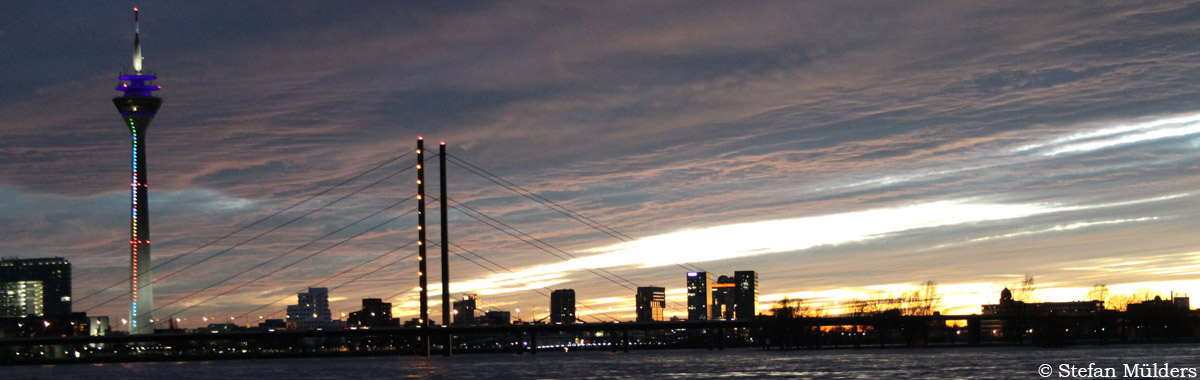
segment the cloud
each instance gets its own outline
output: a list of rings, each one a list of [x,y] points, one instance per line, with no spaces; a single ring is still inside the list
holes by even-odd
[[[156,258],[176,257],[412,149],[414,135],[449,141],[450,153],[630,236],[633,247],[496,186],[456,166],[451,167],[451,197],[565,251],[600,255],[564,262],[458,212],[452,212],[454,242],[520,273],[543,266],[561,269],[525,283],[592,290],[580,300],[626,298],[625,290],[577,268],[601,266],[634,282],[673,285],[678,271],[662,263],[683,260],[659,251],[689,251],[708,270],[759,268],[767,294],[798,294],[938,280],[947,284],[996,284],[1006,275],[1033,271],[1067,288],[1108,276],[1130,283],[1151,281],[1155,272],[1074,271],[1063,268],[1091,255],[1136,263],[1143,256],[1194,251],[1191,195],[1197,186],[1196,131],[1196,4],[1107,4],[1086,8],[1052,5],[928,3],[839,3],[752,4],[638,3],[393,4],[330,10],[327,3],[295,2],[283,7],[219,2],[147,6],[143,25],[148,67],[159,72],[165,103],[147,137]],[[0,83],[19,91],[0,96],[0,163],[0,226],[5,254],[25,256],[62,253],[86,273],[82,293],[124,277],[123,210],[128,137],[109,104],[115,72],[128,61],[128,26],[126,5],[89,5],[86,12],[21,6],[0,55],[15,58]],[[203,265],[161,283],[159,298],[172,301],[230,268],[245,269],[354,221],[413,192],[411,171],[222,255],[219,268]],[[413,239],[407,218],[305,262],[195,312],[246,309],[270,302]],[[411,156],[174,263],[166,272],[200,260],[412,164]],[[540,304],[542,297],[509,280],[496,289],[477,281],[493,274],[456,256],[454,289],[487,289],[494,305]],[[407,261],[339,289],[340,306],[357,307],[354,299],[416,284]],[[279,268],[270,264],[246,277]],[[95,312],[121,312],[113,305]]]

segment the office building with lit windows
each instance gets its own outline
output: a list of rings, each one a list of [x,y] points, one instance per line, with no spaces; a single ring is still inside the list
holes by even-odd
[[[709,309],[712,302],[711,279],[706,272],[688,272],[686,277],[688,318],[689,321],[701,321],[710,319]]]
[[[665,288],[661,287],[638,287],[636,291],[635,301],[636,311],[636,322],[650,322],[663,321],[663,315],[665,307]]]
[[[575,291],[572,289],[559,289],[551,293],[551,300],[549,322],[553,324],[571,324],[576,322],[576,312]]]
[[[462,300],[453,302],[453,319],[452,324],[457,325],[474,325],[476,322],[475,318],[476,304],[476,300],[475,295],[464,295]]]
[[[353,327],[380,327],[399,326],[398,319],[392,318],[392,304],[383,302],[382,299],[374,298],[362,299],[362,310],[349,313],[347,321],[347,325]]]
[[[688,320],[719,320],[752,319],[756,317],[758,305],[758,277],[756,271],[735,271],[733,277],[725,276],[719,276],[714,284],[711,275],[705,272],[687,272],[688,310]]]
[[[0,317],[24,317],[28,316],[47,317],[69,317],[71,313],[71,264],[64,258],[57,257],[53,258],[19,259],[15,258],[0,260]]]
[[[712,320],[730,320],[734,319],[736,285],[732,277],[721,275],[715,283],[711,284],[712,294],[712,302],[710,312]]]
[[[755,271],[734,271],[734,282],[736,285],[733,292],[734,302],[734,318],[740,320],[753,319],[757,316],[759,291],[758,276]]]
[[[0,317],[44,316],[43,286],[41,281],[7,281],[0,284]]]
[[[321,329],[329,327],[333,325],[332,314],[330,310],[328,301],[329,295],[327,288],[308,288],[308,292],[302,292],[298,294],[298,303],[295,305],[289,305],[286,309],[287,316],[286,321],[290,327],[302,330],[317,329]]]
[[[482,325],[494,326],[511,325],[511,313],[508,311],[491,310],[486,312],[480,321]]]

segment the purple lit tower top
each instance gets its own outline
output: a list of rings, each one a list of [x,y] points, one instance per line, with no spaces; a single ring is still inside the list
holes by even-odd
[[[130,282],[131,298],[129,321],[129,333],[134,334],[152,334],[154,330],[152,314],[153,308],[153,298],[149,228],[148,191],[148,181],[145,162],[145,132],[162,103],[162,99],[151,95],[162,88],[154,84],[155,76],[150,73],[143,71],[138,14],[138,9],[134,7],[135,19],[135,33],[133,59],[133,73],[119,75],[120,86],[115,89],[123,92],[123,96],[113,98],[114,103],[132,134],[131,207],[131,278]]]

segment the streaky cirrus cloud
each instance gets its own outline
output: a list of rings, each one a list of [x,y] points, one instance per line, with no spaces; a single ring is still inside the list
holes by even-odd
[[[217,255],[157,284],[160,305],[177,300],[197,315],[247,312],[265,304],[278,311],[296,292],[414,240],[410,216],[366,233],[365,228],[408,209],[390,211],[318,240],[414,192],[408,172],[288,225],[281,224],[414,163],[410,157],[220,241],[213,241],[411,149],[415,135],[450,142],[450,153],[629,236],[617,240],[450,164],[453,238],[454,294],[478,290],[497,309],[544,304],[543,296],[524,288],[569,287],[613,316],[630,315],[629,290],[578,268],[604,268],[634,283],[667,286],[672,302],[681,301],[682,269],[667,263],[680,261],[715,273],[759,269],[765,295],[813,294],[831,298],[933,279],[957,295],[947,303],[976,303],[1028,272],[1061,289],[1083,289],[1095,283],[1176,286],[1195,274],[1136,265],[1103,267],[1088,260],[1139,263],[1150,257],[1191,258],[1196,249],[1194,192],[1200,185],[1196,122],[1200,93],[1195,89],[1200,7],[1191,3],[1007,4],[836,2],[731,4],[690,2],[574,4],[534,1],[503,4],[360,4],[331,8],[327,3],[299,1],[285,5],[227,2],[142,4],[146,65],[159,74],[166,102],[148,134],[153,230],[157,262],[179,258],[156,273],[169,273]],[[0,81],[10,91],[0,95],[0,201],[3,256],[64,255],[76,263],[76,292],[91,293],[126,277],[123,232],[128,138],[110,104],[116,72],[127,64],[131,34],[127,3],[77,3],[5,7],[0,56],[9,57]],[[406,248],[322,284],[364,277],[334,290],[336,308],[352,310],[358,298],[396,296],[397,306],[411,300],[416,265]],[[469,206],[566,253],[565,261],[468,216]],[[258,268],[186,300],[180,298],[231,274],[261,264]],[[198,301],[272,272],[279,271],[207,303]],[[123,314],[116,300],[89,313]],[[361,236],[302,261],[295,261],[361,232]]]

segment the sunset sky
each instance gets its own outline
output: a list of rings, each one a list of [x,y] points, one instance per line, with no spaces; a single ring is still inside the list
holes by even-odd
[[[330,287],[334,314],[358,310],[361,298],[393,296],[396,316],[408,319],[417,315],[415,257],[415,244],[353,268],[416,240],[415,200],[386,208],[416,194],[415,173],[412,153],[323,194],[328,189],[415,148],[417,136],[425,136],[430,154],[443,139],[456,165],[449,165],[451,240],[463,257],[452,257],[452,295],[478,294],[483,309],[520,310],[521,319],[543,318],[550,301],[532,290],[574,288],[584,320],[633,319],[633,286],[667,287],[669,315],[686,316],[685,267],[731,276],[735,270],[758,270],[762,309],[785,295],[825,306],[880,290],[898,293],[931,279],[939,284],[944,313],[974,313],[1029,274],[1036,277],[1041,300],[1079,301],[1095,283],[1125,294],[1144,287],[1200,295],[1200,18],[1200,4],[1184,2],[625,2],[264,2],[71,1],[0,3],[0,112],[0,257],[63,256],[73,263],[75,310],[120,319],[128,314],[127,283],[83,299],[129,277],[129,135],[111,101],[120,71],[131,69],[134,6],[140,7],[144,66],[158,75],[164,105],[147,133],[153,255],[158,277],[206,260],[155,284],[156,318],[187,318],[186,326],[233,316],[280,318],[297,292],[354,267],[318,286]],[[613,229],[600,231],[467,171],[468,163]],[[507,234],[466,215],[471,209],[505,223]],[[224,239],[218,239],[319,193],[312,199]],[[436,196],[436,160],[429,154],[429,192]],[[430,261],[431,283],[440,284],[437,258]]]

